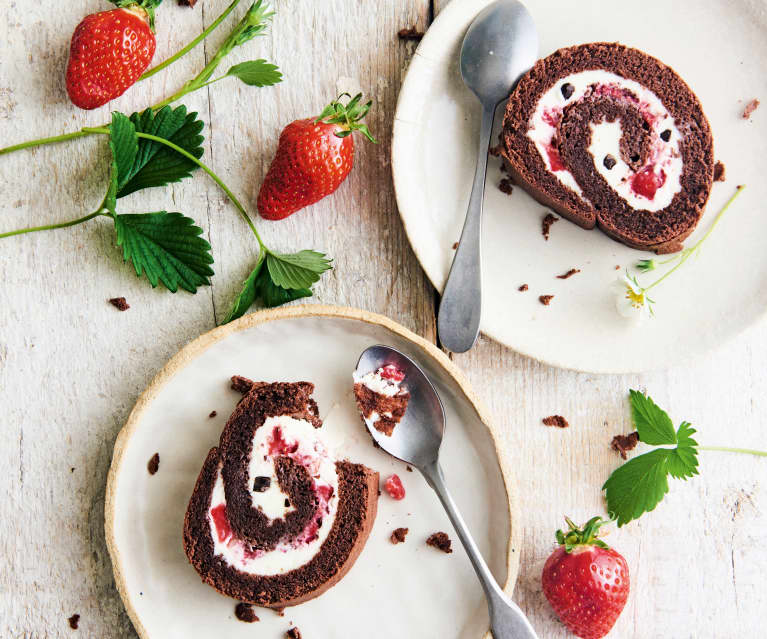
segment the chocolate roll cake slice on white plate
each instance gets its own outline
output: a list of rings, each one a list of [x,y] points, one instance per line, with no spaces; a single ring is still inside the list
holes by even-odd
[[[714,170],[713,144],[710,127],[696,96],[674,70],[641,51],[612,43],[593,43],[561,49],[536,63],[518,84],[507,103],[502,132],[502,152],[512,178],[539,201],[585,229],[599,227],[611,237],[631,247],[665,253],[678,251],[701,217],[711,189]]]
[[[292,383],[253,383],[226,424],[219,447],[211,449],[204,463],[187,510],[184,525],[184,547],[188,558],[204,581],[223,594],[247,603],[276,608],[299,604],[320,595],[346,575],[365,545],[376,516],[379,475],[362,465],[335,460],[323,437],[316,404],[311,397],[313,385],[306,382]]]

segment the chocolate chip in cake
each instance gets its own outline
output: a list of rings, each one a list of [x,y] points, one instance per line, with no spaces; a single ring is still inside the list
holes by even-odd
[[[662,132],[661,131],[660,137],[663,141],[667,142],[670,140],[671,134],[671,130],[667,129]]]
[[[560,428],[565,428],[569,427],[569,423],[563,416],[559,415],[554,415],[547,417],[542,420],[543,424],[547,426],[554,426]]]
[[[271,478],[264,476],[259,476],[255,478],[254,483],[253,490],[256,492],[264,492],[270,488],[271,482]]]
[[[79,625],[80,615],[78,614],[73,614],[72,616],[68,618],[68,622],[71,629],[76,630],[77,630]]]
[[[243,622],[249,623],[259,622],[259,618],[255,613],[251,605],[246,603],[240,603],[236,604],[235,611],[235,615],[237,619]]]
[[[621,458],[626,461],[627,457],[627,451],[633,450],[637,446],[639,439],[638,432],[634,431],[628,435],[618,435],[614,436],[611,442],[611,448],[620,454]]]
[[[569,99],[573,95],[574,91],[574,86],[570,83],[564,83],[561,87],[561,93],[565,99]]]
[[[155,453],[150,459],[147,464],[147,468],[150,475],[155,475],[158,471],[160,462],[160,458],[159,453]]]
[[[446,553],[452,553],[451,540],[445,532],[435,532],[426,541],[426,545],[433,547]]]
[[[610,170],[617,164],[617,160],[610,154],[609,154],[604,157],[603,164],[608,170]]]

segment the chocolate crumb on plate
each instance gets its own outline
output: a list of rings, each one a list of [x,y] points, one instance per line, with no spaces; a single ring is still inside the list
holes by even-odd
[[[725,166],[721,161],[716,161],[714,168],[714,181],[721,182],[725,181],[725,175],[726,171]]]
[[[760,101],[758,99],[754,99],[747,104],[744,110],[742,115],[743,119],[748,119],[752,114],[760,105]]]
[[[542,234],[545,240],[549,239],[550,230],[553,223],[560,220],[552,214],[547,212],[547,215],[543,218],[542,223]]]
[[[513,186],[511,182],[508,178],[504,178],[500,181],[498,189],[507,195],[511,195],[513,191]]]
[[[620,268],[620,265],[615,265],[614,270],[620,270],[621,266]]]
[[[528,284],[522,284],[522,285],[518,287],[518,291],[523,292],[527,291],[529,288]]]
[[[216,410],[212,410],[208,417],[210,418],[214,418],[217,416],[217,412]]]
[[[559,415],[554,415],[547,417],[542,420],[543,424],[547,426],[554,426],[560,428],[565,428],[569,427],[569,423],[563,416]]]
[[[255,613],[252,606],[246,603],[240,602],[235,606],[235,615],[238,620],[247,623],[259,622],[259,617]]]
[[[147,464],[147,468],[150,475],[155,475],[158,471],[160,462],[160,458],[159,453],[155,453],[150,459]]]
[[[423,31],[419,31],[416,27],[411,27],[409,28],[404,28],[399,30],[397,35],[400,40],[411,41],[420,41],[425,35]]]
[[[79,625],[80,615],[78,614],[73,614],[72,616],[68,618],[68,622],[71,629],[76,630],[78,629]]]
[[[426,544],[448,554],[452,553],[451,540],[445,532],[436,532],[429,536],[426,541]]]
[[[539,296],[539,300],[542,305],[546,306],[550,305],[551,301],[554,297],[555,296],[550,294],[548,295],[543,295]]]
[[[273,609],[278,616],[283,617],[284,617],[285,612],[285,607],[278,607],[280,608],[275,608]]]
[[[296,627],[292,627],[287,631],[286,636],[290,639],[302,639],[302,636],[300,630]]]
[[[178,0],[178,4],[184,6],[194,7],[197,2],[197,0]]]
[[[127,302],[125,297],[115,297],[117,298],[112,298],[107,301],[120,311],[124,312],[128,310],[130,306]]]
[[[634,449],[637,445],[639,441],[638,431],[634,431],[628,435],[617,435],[613,437],[610,445],[612,449],[618,452],[623,460],[627,460],[627,452]]]
[[[454,250],[458,250],[457,249],[459,245],[459,242],[454,242],[452,246],[453,251]]]
[[[401,527],[394,530],[391,535],[390,538],[392,544],[396,544],[403,543],[410,529]]]
[[[499,157],[501,154],[501,144],[499,143],[500,144],[490,147],[488,151],[490,156],[495,157]]]
[[[569,269],[566,273],[559,275],[555,276],[559,279],[567,279],[574,275],[581,272],[580,269],[574,268]]]

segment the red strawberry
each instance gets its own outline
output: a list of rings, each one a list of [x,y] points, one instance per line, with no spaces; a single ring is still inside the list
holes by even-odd
[[[558,529],[556,537],[560,545],[545,562],[542,578],[543,592],[562,622],[577,636],[586,639],[599,639],[610,631],[625,606],[629,592],[629,573],[627,563],[621,555],[597,538],[598,528],[607,522],[595,516],[582,529],[578,529],[570,520],[566,519],[570,530],[566,533]]]
[[[294,121],[285,127],[280,135],[277,152],[259,192],[257,204],[260,215],[265,219],[280,220],[334,192],[347,177],[353,166],[354,150],[353,130],[360,130],[371,142],[376,142],[365,125],[359,121],[366,116],[372,103],[360,104],[361,93],[344,105],[340,101],[343,95],[328,105],[318,117]]]
[[[136,82],[149,65],[155,53],[156,43],[154,32],[154,10],[163,0],[109,0],[120,8],[88,15],[76,28],[72,38],[66,78],[67,91],[73,104],[84,109],[94,109],[121,95]]]

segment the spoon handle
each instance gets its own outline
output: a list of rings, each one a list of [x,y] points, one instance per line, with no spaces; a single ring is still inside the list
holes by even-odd
[[[447,488],[442,470],[437,461],[421,470],[427,481],[437,494],[441,501],[483,587],[489,606],[491,629],[494,639],[538,639],[534,630],[522,611],[503,591],[494,578]]]
[[[488,157],[495,107],[488,105],[483,106],[478,158],[469,204],[460,240],[442,296],[438,318],[438,333],[441,344],[452,352],[466,352],[473,346],[478,336],[481,314],[481,237],[483,204]]]

